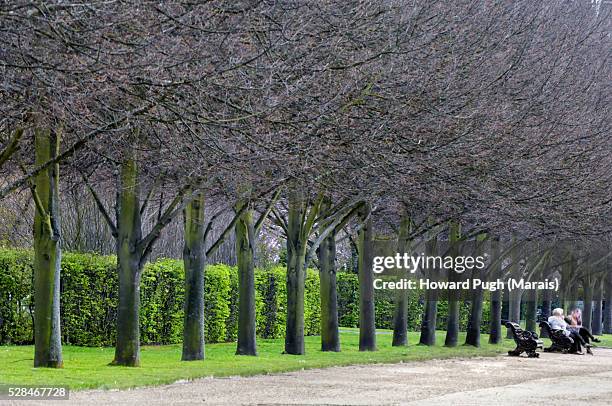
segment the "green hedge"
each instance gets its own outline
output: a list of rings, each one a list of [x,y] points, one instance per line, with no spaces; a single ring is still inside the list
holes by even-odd
[[[23,343],[32,341],[32,329],[33,323],[31,297],[32,276],[31,269],[32,258],[28,253],[21,251],[10,251],[0,250],[0,343]]]
[[[356,274],[339,273],[337,279],[339,324],[344,327],[359,327],[359,295],[358,278]],[[377,328],[386,329],[393,329],[394,297],[397,292],[390,290],[375,290],[375,320]],[[423,292],[418,290],[410,290],[409,294],[408,317],[408,326],[411,331],[420,331],[421,322],[424,309]],[[448,311],[448,305],[446,301],[440,300],[438,306],[437,330],[445,330]],[[466,331],[470,310],[470,302],[463,302],[460,307],[460,331]],[[486,300],[483,304],[483,311],[481,327],[481,332],[487,332],[490,313],[490,303]]]
[[[110,346],[114,345],[118,285],[115,257],[65,253],[62,258],[61,303],[62,338],[64,343],[87,346]],[[141,287],[141,341],[146,344],[162,344],[179,343],[182,339],[183,307],[183,266],[180,260],[163,259],[147,264],[143,272]],[[0,249],[0,344],[24,344],[32,342],[32,251]],[[205,274],[205,329],[207,342],[234,341],[237,334],[237,288],[238,280],[236,268],[221,264],[207,266]],[[286,311],[286,293],[285,270],[282,266],[267,270],[256,270],[256,285],[257,335],[264,338],[284,338]],[[339,272],[338,281],[339,320],[342,327],[358,327],[359,296],[357,275]],[[317,271],[308,270],[305,289],[305,335],[319,334],[320,320],[319,280]],[[376,323],[378,328],[392,328],[393,291],[376,291]],[[412,330],[418,330],[423,308],[420,292],[411,292],[409,312],[409,325]],[[444,329],[446,303],[441,302],[439,308],[439,327]],[[467,303],[461,307],[462,329],[466,326],[469,307]],[[488,312],[485,304],[483,326],[487,323]]]

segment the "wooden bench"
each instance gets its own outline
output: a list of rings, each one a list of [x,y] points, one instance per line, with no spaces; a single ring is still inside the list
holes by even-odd
[[[508,351],[508,356],[518,356],[525,352],[529,358],[539,357],[539,353],[535,352],[538,348],[543,349],[543,341],[539,339],[538,335],[534,332],[530,331],[522,330],[517,323],[510,322],[506,322],[506,327],[512,331],[515,343],[516,343],[516,349]]]
[[[570,337],[565,335],[564,330],[560,329],[552,329],[551,325],[547,321],[543,321],[540,323],[540,327],[542,330],[547,332],[549,338],[552,342],[551,346],[547,348],[543,348],[545,352],[557,352],[566,353],[573,352],[574,346],[574,340]]]

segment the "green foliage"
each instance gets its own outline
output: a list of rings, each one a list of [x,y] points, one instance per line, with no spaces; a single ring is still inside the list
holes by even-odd
[[[118,287],[115,257],[66,253],[62,259],[61,292],[61,319],[63,343],[85,346],[113,346],[115,339]],[[181,342],[183,326],[184,271],[182,261],[169,259],[162,259],[145,266],[141,279],[141,309],[140,313],[141,341],[145,344],[171,344]],[[0,250],[0,344],[27,344],[33,341],[32,316],[33,312],[32,293],[32,252],[24,250]],[[207,266],[205,274],[205,340],[210,343],[236,340],[237,334],[238,312],[238,277],[236,268],[221,264]],[[256,270],[257,334],[268,339],[284,337],[286,313],[286,292],[285,267],[277,267],[267,270]],[[306,281],[305,304],[305,331],[307,335],[319,334],[319,289],[317,272],[309,269]]]
[[[318,271],[308,269],[306,276],[305,283],[304,314],[305,324],[304,329],[305,335],[318,335],[320,332],[320,294],[319,275]]]
[[[14,250],[0,250],[0,344],[15,343],[21,344],[33,342],[32,335],[33,322],[32,293],[32,253],[28,251]]]
[[[285,268],[281,267],[275,267],[271,269],[256,272],[256,289],[257,335],[264,338],[276,338],[283,337],[285,333],[286,313],[286,289]]]
[[[278,332],[275,330],[276,326],[277,309],[276,302],[276,280],[273,272],[271,270],[263,272],[257,272],[255,275],[255,282],[256,296],[255,300],[256,308],[256,332],[258,336],[266,338],[274,337]]]
[[[287,260],[287,250],[288,249],[284,248],[280,250],[279,254],[278,265],[281,266],[286,266]]]
[[[236,273],[237,269],[222,264],[207,266],[205,274],[205,342],[222,342],[226,340],[227,332],[227,323],[230,317],[230,296],[232,295],[230,273]]]
[[[336,288],[338,291],[338,323],[344,327],[359,327],[359,280],[357,275],[352,273],[339,273],[336,278]]]
[[[359,295],[358,276],[352,273],[342,272],[337,275],[339,325],[346,327],[359,327]],[[383,329],[393,329],[393,322],[395,292],[391,290],[375,290],[376,327]],[[424,309],[424,292],[419,290],[410,290],[409,294],[408,313],[408,330],[413,331],[420,331],[421,322]],[[437,330],[446,330],[448,307],[447,301],[439,300],[438,307]],[[462,302],[460,309],[460,330],[465,331],[467,327],[471,306],[469,302]],[[488,332],[490,302],[484,301],[483,306],[483,312],[481,328],[482,332]]]
[[[61,322],[63,343],[84,346],[113,346],[115,339],[118,287],[115,257],[65,253],[62,259],[61,294]],[[172,344],[181,342],[183,327],[184,272],[182,260],[162,259],[146,265],[141,278],[141,341],[145,344]],[[0,344],[31,344],[33,335],[32,324],[32,251],[0,249]],[[207,266],[205,274],[205,338],[207,343],[235,341],[237,334],[238,312],[238,277],[236,268],[218,264]],[[277,266],[269,269],[258,269],[255,274],[257,326],[257,336],[264,338],[283,338],[285,333],[286,311],[286,267]],[[344,327],[359,327],[359,299],[358,276],[352,273],[340,272],[337,277],[339,324]],[[309,269],[306,276],[305,289],[305,335],[317,335],[320,330],[319,272]],[[375,294],[376,318],[377,328],[392,328],[395,291],[377,290]],[[419,331],[423,307],[422,291],[410,291],[408,328],[413,331]],[[447,306],[446,301],[440,301],[438,307],[438,329],[445,329]],[[470,307],[469,302],[461,304],[461,330],[466,328]],[[484,302],[482,332],[487,330],[490,303]]]
[[[396,292],[392,290],[375,290],[375,318],[376,328],[393,329],[393,318],[395,303],[394,305]]]
[[[356,274],[348,273],[337,273],[337,280],[338,304],[338,311],[339,325],[346,327],[358,327],[359,323],[359,300],[358,277]]]
[[[114,257],[106,257],[87,254],[71,254],[67,253],[62,255],[61,284],[61,299],[60,310],[62,342],[79,345],[99,346],[110,345],[114,343],[118,296],[118,277]]]
[[[143,272],[141,284],[141,309],[140,313],[141,341],[148,343],[167,344],[179,342],[182,338],[184,283],[183,279],[184,271],[182,265],[179,261],[164,259],[148,264]]]
[[[228,299],[229,313],[226,323],[226,336],[225,341],[229,342],[237,340],[238,328],[238,294],[230,294]],[[229,275],[230,279],[230,293],[234,292],[238,292],[238,286],[239,280],[237,271],[230,271]]]

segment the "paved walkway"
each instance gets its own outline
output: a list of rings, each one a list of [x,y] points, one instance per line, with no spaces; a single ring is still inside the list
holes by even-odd
[[[607,405],[612,404],[612,349],[595,349],[595,356],[581,356],[543,353],[539,359],[507,357],[461,359],[329,368],[251,377],[209,378],[163,386],[123,391],[87,391],[71,393],[71,401],[54,402],[48,401],[38,403],[42,405],[144,405],[148,406],[167,405],[236,405],[240,404],[281,405],[297,404],[322,405],[513,405],[521,404],[554,406],[582,404]],[[14,405],[24,405],[30,402],[15,402]]]

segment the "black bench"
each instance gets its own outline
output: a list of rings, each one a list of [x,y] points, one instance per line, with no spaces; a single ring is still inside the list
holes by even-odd
[[[508,351],[508,355],[513,356],[518,356],[525,352],[529,358],[539,357],[539,353],[535,352],[539,348],[543,348],[543,341],[539,339],[538,335],[534,332],[530,331],[522,330],[517,323],[510,322],[506,322],[506,327],[512,331],[515,343],[516,343],[516,349]]]
[[[558,352],[565,353],[574,352],[574,340],[570,337],[565,335],[564,330],[560,329],[552,329],[551,325],[546,321],[542,321],[540,324],[540,328],[544,331],[546,331],[552,343],[550,347],[544,349],[545,352]]]

